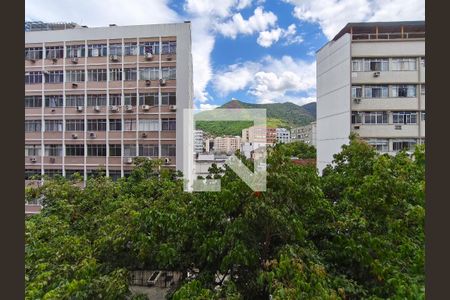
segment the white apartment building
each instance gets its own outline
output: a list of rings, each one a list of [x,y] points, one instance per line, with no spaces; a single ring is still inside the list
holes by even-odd
[[[214,140],[214,152],[221,153],[226,153],[231,154],[235,152],[236,150],[240,149],[241,139],[241,137],[237,136],[233,137],[216,137]]]
[[[310,145],[316,146],[316,141],[317,129],[316,122],[309,123],[311,124],[291,129],[291,139],[293,142],[296,141],[300,141]]]
[[[203,140],[204,132],[201,130],[194,130],[194,153],[202,153],[203,151]]]
[[[276,128],[276,135],[277,143],[290,143],[291,139],[291,135],[289,130],[285,128]]]
[[[342,145],[349,143],[349,135],[354,132],[371,144],[379,151],[393,154],[402,149],[412,150],[415,145],[424,142],[425,136],[425,21],[420,21],[399,22],[349,23],[329,42],[317,52],[317,166],[320,173],[327,164],[332,162],[333,154],[340,152]]]

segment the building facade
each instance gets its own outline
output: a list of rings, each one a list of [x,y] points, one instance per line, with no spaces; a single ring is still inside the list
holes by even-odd
[[[204,146],[203,140],[204,132],[201,130],[194,130],[194,153],[202,153],[204,149],[203,144]]]
[[[290,143],[291,139],[291,135],[289,130],[285,128],[276,128],[276,135],[277,143]]]
[[[241,137],[237,136],[233,137],[218,137],[214,138],[214,152],[221,153],[233,154],[236,150],[240,149],[241,139]]]
[[[192,107],[193,84],[192,79],[191,24],[187,22],[178,24],[119,26],[92,28],[79,27],[63,30],[52,30],[30,31],[25,33],[25,180],[34,175],[58,175],[69,176],[75,172],[81,174],[86,181],[88,175],[101,168],[109,176],[116,178],[127,175],[133,167],[133,158],[139,156],[164,159],[165,166],[183,171],[183,149],[185,141],[183,134],[183,109]]]
[[[316,146],[316,122],[309,123],[311,124],[291,129],[291,139],[293,142],[296,141],[300,141],[310,145]]]
[[[317,52],[317,166],[320,173],[327,164],[332,162],[333,154],[340,152],[342,144],[348,144],[350,133],[356,133],[379,151],[393,154],[402,149],[412,150],[416,144],[424,143],[425,136],[425,21],[406,22],[349,23],[328,43]]]
[[[242,130],[242,142],[255,143],[265,143],[268,145],[272,145],[276,143],[277,139],[277,137],[276,128],[262,127],[257,126],[253,126]]]

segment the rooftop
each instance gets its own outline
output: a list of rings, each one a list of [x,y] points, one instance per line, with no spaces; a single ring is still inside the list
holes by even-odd
[[[72,22],[63,22],[51,23],[47,23],[40,21],[26,21],[25,24],[25,30],[26,32],[35,31],[41,31],[58,30],[71,29],[80,27],[81,26],[76,23]]]

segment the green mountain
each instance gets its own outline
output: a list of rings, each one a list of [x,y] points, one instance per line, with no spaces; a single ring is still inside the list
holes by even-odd
[[[315,102],[300,106],[290,102],[281,103],[259,104],[248,103],[237,100],[232,100],[215,109],[228,108],[226,109],[253,108],[266,108],[268,127],[276,127],[293,128],[309,124],[315,120],[316,106]],[[205,121],[196,121],[196,129],[200,129],[214,136],[235,135],[241,135],[242,129],[247,128],[253,125],[252,121],[221,121],[217,122]],[[214,110],[201,112],[199,114],[209,114],[214,113]]]

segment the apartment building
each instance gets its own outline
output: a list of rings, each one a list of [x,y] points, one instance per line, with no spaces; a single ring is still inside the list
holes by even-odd
[[[214,152],[232,154],[237,150],[240,149],[241,139],[241,137],[237,136],[233,137],[218,137],[214,138]]]
[[[189,22],[177,24],[115,26],[92,28],[71,26],[64,30],[50,30],[56,26],[46,26],[25,32],[25,180],[34,175],[58,175],[69,176],[77,172],[86,178],[101,168],[110,177],[116,178],[128,175],[133,167],[133,158],[139,156],[164,159],[166,167],[183,170],[183,151],[186,141],[183,135],[183,109],[192,107],[193,84],[192,80],[191,27]]]
[[[202,153],[204,149],[204,141],[203,143],[204,132],[201,130],[194,130],[194,153]]]
[[[316,146],[316,135],[317,129],[316,122],[309,123],[311,124],[291,129],[291,140],[294,141],[300,141],[310,145]]]
[[[272,145],[276,143],[277,139],[277,135],[276,128],[272,128],[257,126],[253,126],[242,130],[242,142],[247,143],[245,142],[252,143],[264,143],[268,145]]]
[[[412,150],[416,144],[422,144],[425,139],[425,21],[408,21],[399,22],[349,23],[329,42],[317,52],[317,166],[320,173],[327,164],[332,163],[333,155],[341,150],[341,146],[348,143],[349,136],[353,131],[381,152],[393,154],[403,149]]]
[[[277,143],[290,143],[291,139],[291,135],[289,130],[285,128],[276,128],[276,135]]]

